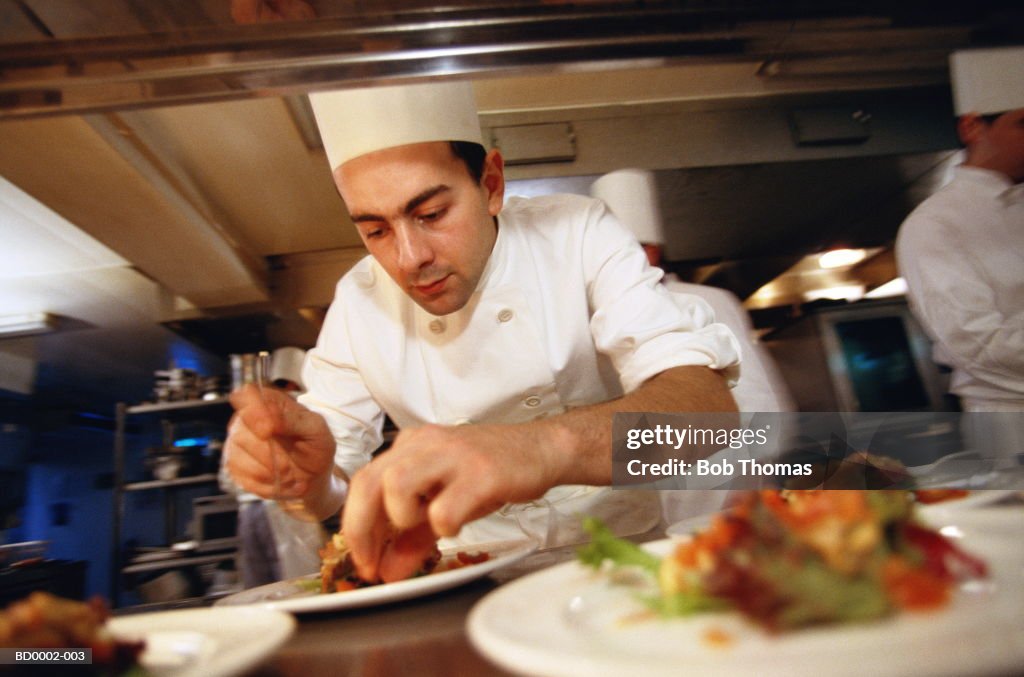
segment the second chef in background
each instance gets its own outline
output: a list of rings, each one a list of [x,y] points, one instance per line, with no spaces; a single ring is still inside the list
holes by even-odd
[[[609,489],[612,422],[615,411],[736,411],[726,374],[734,377],[739,359],[735,337],[726,326],[709,322],[705,313],[676,304],[635,239],[598,200],[566,195],[504,201],[504,168],[500,152],[484,148],[471,88],[467,82],[348,90],[310,96],[338,190],[370,254],[343,277],[303,375],[308,392],[296,403],[286,398],[261,399],[254,387],[234,394],[237,411],[227,443],[231,471],[245,488],[265,496],[273,491],[271,453],[286,455],[289,491],[322,517],[344,506],[342,526],[362,578],[391,580],[411,575],[437,535],[477,542],[521,536],[520,525],[552,544],[577,541],[579,513],[597,514],[621,533],[641,532],[658,522],[657,494]],[[402,429],[389,450],[375,458],[385,412]]]

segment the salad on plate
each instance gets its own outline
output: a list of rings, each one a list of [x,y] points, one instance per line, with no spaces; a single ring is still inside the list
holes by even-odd
[[[586,521],[593,540],[579,550],[579,561],[599,569],[628,567],[646,572],[656,583],[657,593],[644,600],[653,613],[668,617],[734,609],[772,634],[814,625],[861,622],[907,611],[924,611],[943,608],[960,582],[987,577],[987,565],[916,519],[914,497],[909,491],[807,490],[765,490],[747,494],[735,508],[715,516],[710,525],[676,544],[666,557],[660,557],[615,536],[596,520]]]

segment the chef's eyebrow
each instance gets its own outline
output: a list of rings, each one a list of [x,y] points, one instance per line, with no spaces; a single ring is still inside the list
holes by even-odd
[[[426,189],[409,200],[405,205],[403,209],[403,214],[408,215],[423,203],[440,194],[451,190],[450,186],[444,184],[440,184]],[[356,223],[365,222],[372,222],[387,221],[384,217],[373,214],[356,214],[351,216],[352,221]]]
[[[442,184],[426,189],[408,201],[405,206],[403,212],[407,215],[411,214],[416,208],[425,202],[439,194],[451,190],[450,186]]]

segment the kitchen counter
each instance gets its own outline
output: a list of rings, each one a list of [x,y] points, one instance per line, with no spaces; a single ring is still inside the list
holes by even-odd
[[[487,661],[471,645],[465,629],[466,617],[475,603],[498,585],[494,580],[482,579],[466,586],[427,597],[375,608],[328,614],[299,615],[297,631],[267,664],[252,674],[258,676],[311,677],[315,675],[359,675],[367,677],[411,674],[448,677],[455,675],[503,676],[510,674]]]

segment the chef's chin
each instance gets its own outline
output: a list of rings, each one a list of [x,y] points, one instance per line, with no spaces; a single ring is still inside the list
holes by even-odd
[[[456,312],[465,306],[469,299],[469,295],[462,294],[459,289],[452,288],[451,284],[442,293],[430,296],[419,294],[414,291],[410,296],[418,305],[432,315],[439,316],[447,315]]]

